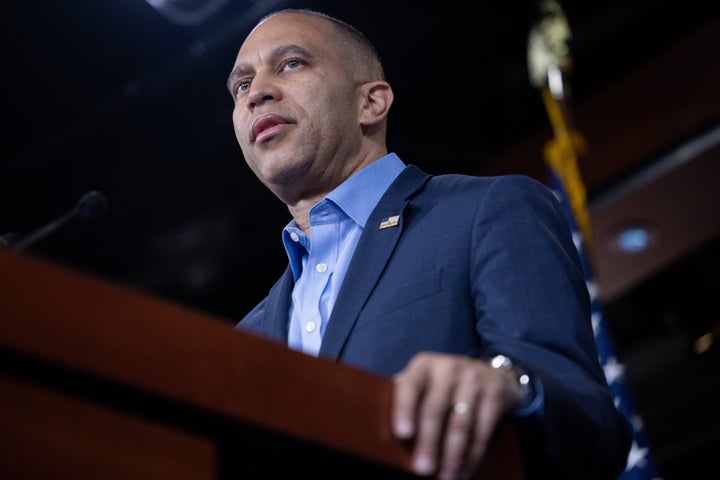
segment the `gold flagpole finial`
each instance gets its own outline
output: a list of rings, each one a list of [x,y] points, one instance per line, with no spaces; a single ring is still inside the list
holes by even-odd
[[[536,88],[541,89],[548,86],[556,99],[565,98],[564,87],[562,83],[562,74],[570,71],[572,64],[569,44],[572,34],[568,21],[559,3],[554,0],[542,0],[538,5],[540,20],[531,28],[528,39],[528,53],[527,60],[531,84]]]
[[[582,135],[573,128],[570,116],[565,105],[569,96],[568,89],[564,77],[572,67],[569,43],[571,32],[568,21],[559,3],[554,0],[541,0],[539,4],[540,20],[531,28],[528,39],[528,68],[531,85],[541,90],[542,96],[555,137],[546,144],[544,154],[547,163],[562,183],[572,209],[574,218],[580,230],[586,250],[592,257],[591,232],[586,204],[586,192],[579,170],[578,157],[585,154],[586,148]]]

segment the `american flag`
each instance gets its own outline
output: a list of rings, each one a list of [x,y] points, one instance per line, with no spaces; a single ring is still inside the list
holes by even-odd
[[[625,367],[614,351],[598,296],[598,291],[588,253],[592,251],[590,226],[584,185],[579,170],[578,155],[586,153],[587,147],[581,134],[573,128],[568,106],[568,90],[565,78],[571,64],[569,40],[571,36],[570,26],[559,0],[540,0],[538,4],[539,20],[531,29],[528,39],[528,66],[531,84],[540,89],[555,136],[545,145],[544,156],[550,174],[548,184],[558,198],[573,232],[574,242],[580,256],[591,301],[591,319],[598,352],[599,360],[618,409],[629,421],[633,430],[632,446],[627,458],[626,467],[617,480],[660,480],[643,426],[642,420],[636,409],[625,374]]]
[[[615,353],[598,297],[597,287],[589,260],[584,248],[583,236],[575,218],[575,214],[568,196],[566,186],[567,182],[580,182],[572,175],[562,175],[568,172],[558,172],[550,162],[550,176],[549,185],[560,202],[572,229],[574,242],[580,256],[591,301],[591,318],[600,362],[603,368],[607,382],[613,394],[617,408],[629,419],[633,429],[633,438],[625,469],[617,480],[656,480],[660,478],[643,426],[642,420],[636,409],[625,375],[625,366]],[[576,205],[576,208],[586,209],[586,205]]]

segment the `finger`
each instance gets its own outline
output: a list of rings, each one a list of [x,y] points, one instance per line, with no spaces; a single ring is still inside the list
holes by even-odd
[[[445,430],[443,450],[440,471],[440,479],[458,478],[459,474],[467,470],[467,457],[471,442],[473,438],[477,414],[478,397],[485,382],[485,367],[474,361],[465,359],[462,363],[457,375],[457,384],[454,396],[455,401],[452,405],[448,415]]]
[[[401,439],[409,439],[413,437],[415,433],[415,426],[417,406],[425,381],[421,378],[418,378],[418,374],[405,369],[394,377],[393,397],[391,411],[391,423],[395,436]]]
[[[404,370],[396,376],[395,404],[393,408],[396,432],[403,434],[403,428],[411,429],[414,434],[413,469],[417,474],[426,475],[436,471],[446,415],[456,380],[457,359],[430,353],[423,353],[415,356]]]
[[[420,400],[431,385],[430,355],[422,353],[415,356],[402,371],[394,376],[394,385],[392,407],[392,425],[394,433],[399,439],[410,439],[415,435],[417,418]]]
[[[436,471],[442,445],[441,440],[443,439],[446,420],[450,402],[449,398],[453,391],[445,388],[438,388],[428,391],[420,403],[416,437],[413,455],[413,468],[416,474],[426,475]]]
[[[445,428],[444,442],[439,479],[451,479],[458,478],[459,474],[466,469],[465,464],[469,446],[473,433],[475,421],[475,404],[476,400],[474,398],[468,401],[458,401],[454,403],[449,411]],[[462,394],[458,393],[457,397],[464,398]]]
[[[465,464],[463,468],[463,475],[469,476],[476,472],[483,461],[496,427],[501,419],[509,409],[504,400],[506,398],[502,392],[502,386],[497,383],[487,383],[483,389],[476,411],[477,415],[475,421],[473,432],[473,437],[468,450]]]

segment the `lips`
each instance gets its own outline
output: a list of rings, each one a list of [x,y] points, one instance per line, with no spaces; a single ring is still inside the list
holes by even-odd
[[[274,114],[269,114],[258,118],[253,123],[251,131],[251,139],[253,142],[262,141],[268,138],[281,129],[283,125],[289,124],[290,122],[281,116]]]

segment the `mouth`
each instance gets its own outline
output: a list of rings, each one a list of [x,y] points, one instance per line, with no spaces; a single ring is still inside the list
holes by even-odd
[[[261,142],[267,140],[284,128],[284,126],[290,124],[291,122],[280,116],[275,114],[269,114],[258,118],[253,122],[251,130],[251,142]]]

